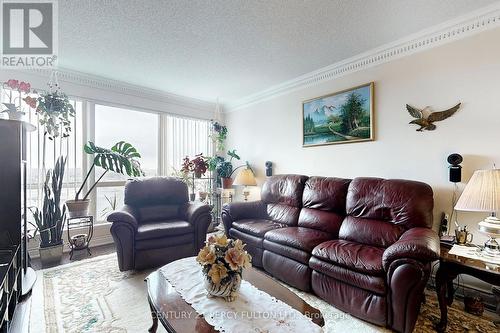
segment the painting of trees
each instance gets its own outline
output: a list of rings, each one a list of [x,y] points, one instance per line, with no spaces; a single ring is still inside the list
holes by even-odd
[[[338,143],[366,141],[373,140],[373,83],[360,86],[303,102],[303,146],[309,146]]]
[[[360,95],[355,92],[353,92],[348,95],[347,101],[341,107],[341,116],[342,120],[341,125],[341,130],[343,134],[348,134],[360,127],[360,122],[363,117],[364,113],[363,105],[365,101]]]

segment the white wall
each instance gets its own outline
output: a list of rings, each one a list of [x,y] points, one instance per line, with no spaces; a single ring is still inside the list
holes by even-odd
[[[274,174],[287,173],[343,177],[372,176],[387,178],[399,178],[419,180],[431,185],[435,193],[435,227],[443,211],[450,212],[453,186],[448,180],[448,165],[445,158],[451,153],[458,152],[464,156],[462,189],[474,170],[482,168],[490,168],[495,163],[500,166],[500,29],[495,29],[449,44],[314,86],[295,91],[224,115],[229,129],[228,149],[237,149],[243,160],[248,160],[256,169],[260,184],[264,181],[264,162],[268,160],[274,162]],[[302,101],[369,82],[375,82],[375,141],[369,142],[302,148]],[[415,132],[416,127],[407,123],[412,120],[405,108],[406,103],[419,107],[431,106],[435,110],[441,110],[452,106],[462,101],[462,108],[452,117],[436,124],[438,128],[433,132]],[[477,221],[483,218],[484,214],[459,213],[459,222],[469,224],[471,230],[477,231]],[[477,243],[484,241],[485,237],[476,232],[474,237]],[[258,189],[253,189],[253,198],[258,196]]]

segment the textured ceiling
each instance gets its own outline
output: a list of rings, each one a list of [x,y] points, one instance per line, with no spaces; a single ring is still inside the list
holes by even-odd
[[[225,102],[230,102],[392,41],[495,2],[495,0],[269,0],[167,0],[65,0],[59,2],[59,66],[66,68],[178,94],[212,101],[218,97]]]

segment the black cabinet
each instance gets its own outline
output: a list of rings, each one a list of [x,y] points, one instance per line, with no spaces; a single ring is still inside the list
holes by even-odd
[[[29,293],[34,283],[36,276],[34,272],[29,266],[29,258],[27,248],[27,210],[26,201],[27,197],[26,186],[27,167],[26,162],[27,132],[35,128],[31,124],[19,121],[0,119],[0,278],[1,300],[0,314],[2,332],[8,332],[9,323],[19,298]]]

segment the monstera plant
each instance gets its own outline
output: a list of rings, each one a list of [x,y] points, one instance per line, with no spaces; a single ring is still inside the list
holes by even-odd
[[[79,217],[87,215],[90,202],[88,197],[102,178],[110,171],[132,177],[145,176],[141,168],[139,160],[141,156],[137,149],[130,144],[124,141],[117,142],[111,149],[96,146],[93,142],[89,141],[84,147],[85,154],[94,155],[93,162],[76,194],[75,199],[66,201],[66,205],[68,209],[68,215],[71,217]],[[89,189],[85,193],[82,199],[79,199],[91,174],[97,166],[105,170]]]

